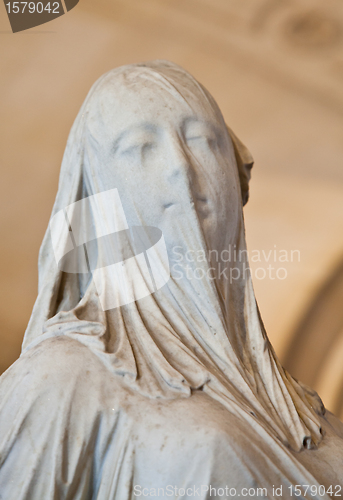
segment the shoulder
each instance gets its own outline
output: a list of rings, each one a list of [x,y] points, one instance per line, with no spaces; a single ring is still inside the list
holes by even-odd
[[[58,336],[44,340],[25,352],[0,378],[0,398],[8,398],[13,399],[14,394],[20,395],[20,399],[26,396],[32,400],[47,400],[51,404],[52,400],[62,401],[68,394],[87,406],[89,399],[96,400],[98,405],[106,400],[107,394],[115,392],[117,401],[121,393],[126,393],[120,378],[110,372],[104,364],[92,350],[78,341],[65,336]],[[111,391],[107,389],[111,385]]]

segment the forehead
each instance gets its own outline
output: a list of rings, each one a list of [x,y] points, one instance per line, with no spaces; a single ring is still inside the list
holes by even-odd
[[[93,97],[90,113],[91,123],[102,123],[110,131],[112,136],[122,133],[125,129],[143,123],[149,123],[157,127],[173,126],[178,127],[190,120],[197,120],[208,123],[212,123],[216,128],[223,126],[223,120],[216,104],[208,93],[187,75],[182,75],[177,79],[170,80],[158,74],[144,72],[128,79],[126,75],[120,75],[104,82]]]

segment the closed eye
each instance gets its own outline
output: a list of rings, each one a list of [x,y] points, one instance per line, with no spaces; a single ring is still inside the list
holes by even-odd
[[[213,151],[217,149],[219,145],[220,135],[215,126],[211,123],[196,119],[190,119],[185,122],[184,128],[184,137],[186,141],[190,147],[200,147],[202,148],[207,147]]]
[[[211,137],[204,135],[198,135],[196,136],[186,137],[186,141],[194,145],[198,142],[200,144],[204,145],[208,145],[212,150],[217,148],[218,144],[217,140],[215,137]]]
[[[130,127],[120,134],[118,138],[114,142],[113,151],[115,154],[124,155],[140,154],[149,151],[155,147],[157,139],[157,134],[156,127],[152,124],[143,122],[142,124]]]
[[[119,154],[124,155],[138,154],[142,154],[146,153],[154,148],[157,145],[153,142],[146,142],[144,143],[134,144],[129,146],[124,149],[119,150]]]

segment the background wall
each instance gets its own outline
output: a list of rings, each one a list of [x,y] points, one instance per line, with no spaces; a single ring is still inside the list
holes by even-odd
[[[343,4],[340,0],[149,0],[80,0],[79,4],[65,16],[26,32],[12,34],[4,7],[0,7],[0,81],[1,101],[0,148],[1,159],[0,214],[1,235],[0,246],[0,373],[19,356],[21,340],[36,296],[38,250],[48,222],[57,187],[59,169],[68,133],[79,108],[92,84],[104,72],[118,65],[158,58],[169,59],[183,66],[208,88],[219,104],[228,124],[249,148],[255,159],[250,200],[245,210],[248,246],[256,262],[252,262],[256,294],[269,336],[280,358],[295,376],[318,389],[328,407],[343,417],[343,166]]]

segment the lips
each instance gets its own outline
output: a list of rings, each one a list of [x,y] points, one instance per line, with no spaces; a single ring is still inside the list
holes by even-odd
[[[208,199],[208,198],[202,195],[197,195],[195,198],[195,207],[198,214],[204,218],[208,216],[212,211],[211,208],[211,204]]]

